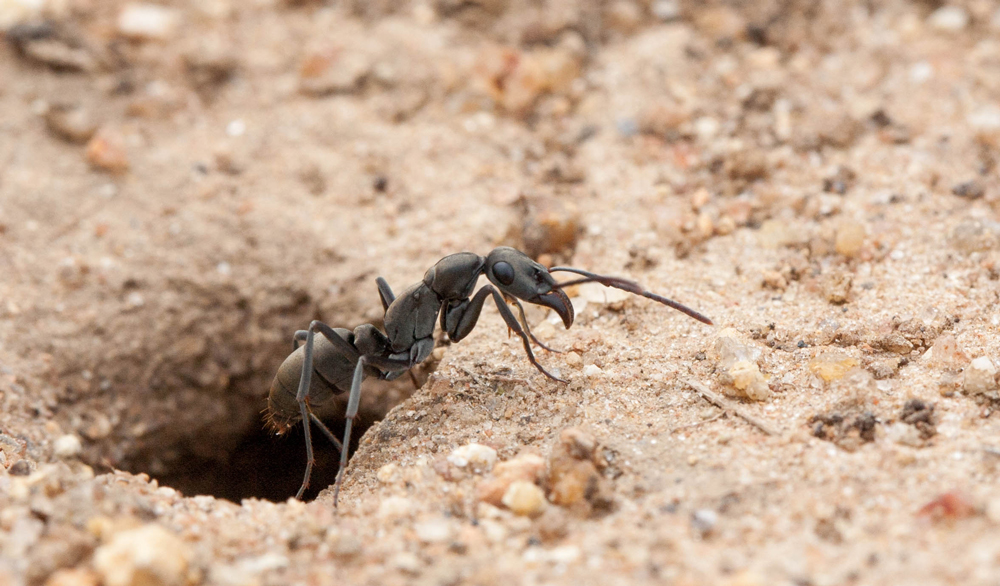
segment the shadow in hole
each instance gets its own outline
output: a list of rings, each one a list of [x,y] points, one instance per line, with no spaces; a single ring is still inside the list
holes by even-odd
[[[279,502],[294,496],[300,487],[305,469],[306,454],[304,437],[301,425],[297,425],[283,436],[276,436],[261,426],[251,430],[241,439],[226,461],[210,460],[189,460],[183,470],[177,470],[156,477],[160,484],[174,488],[186,496],[209,495],[239,503],[243,498],[256,498]],[[335,482],[340,455],[334,446],[314,427],[312,435],[315,460],[310,486],[302,497],[305,501],[313,500],[321,491]],[[352,455],[365,431],[377,420],[361,416],[356,422],[350,451]],[[335,436],[343,437],[343,421],[326,421]]]

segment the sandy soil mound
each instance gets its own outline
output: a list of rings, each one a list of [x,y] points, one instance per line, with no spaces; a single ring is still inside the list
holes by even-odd
[[[0,549],[0,585],[528,584],[996,584],[1000,579],[1000,428],[998,420],[1000,253],[1000,9],[993,2],[688,2],[684,0],[513,0],[377,2],[0,0]],[[305,503],[292,500],[306,463],[300,427],[279,438],[263,430],[261,414],[272,377],[292,348],[292,334],[314,319],[349,328],[383,319],[374,279],[383,275],[398,293],[446,254],[466,250],[485,254],[497,245],[517,245],[540,261],[628,277],[714,318],[712,328],[643,298],[587,284],[568,289],[578,316],[571,330],[543,308],[529,307],[526,319],[540,340],[562,352],[536,351],[540,363],[569,382],[556,383],[535,370],[490,304],[468,339],[439,347],[409,378],[366,382],[356,443],[337,510],[331,505],[337,450],[317,440],[318,467]],[[318,412],[339,434],[343,400]]]

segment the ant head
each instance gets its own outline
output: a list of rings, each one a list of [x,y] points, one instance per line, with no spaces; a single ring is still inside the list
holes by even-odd
[[[554,310],[561,318],[567,328],[572,325],[574,317],[573,307],[565,293],[560,288],[546,267],[534,261],[522,252],[510,247],[497,247],[487,257],[484,269],[486,278],[506,296],[512,296],[527,302],[545,306]]]

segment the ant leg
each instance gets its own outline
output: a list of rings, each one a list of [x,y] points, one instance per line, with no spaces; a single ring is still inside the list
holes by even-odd
[[[299,346],[300,342],[305,341],[309,331],[303,330],[299,330],[294,333],[293,339],[293,351],[297,350]]]
[[[563,353],[563,351],[556,350],[540,342],[532,333],[528,325],[523,306],[516,298],[510,297],[519,309],[521,321],[527,334],[534,343],[547,351],[555,353]]]
[[[353,423],[358,411],[362,381],[364,377],[364,368],[368,361],[366,356],[361,356],[355,368],[345,417],[345,428],[338,471],[334,487],[334,508],[337,507],[339,494],[347,464],[349,453],[349,448]]]
[[[348,460],[352,429],[359,407],[362,382],[366,375],[364,370],[369,366],[374,367],[383,373],[401,372],[406,370],[412,366],[409,360],[398,360],[375,354],[377,355],[361,355],[358,359],[354,369],[345,417],[345,427],[341,451],[340,463],[334,487],[334,506],[336,507]],[[375,328],[362,326],[355,330],[355,340],[362,347],[367,348],[378,344],[366,337],[370,336],[377,338],[384,335]]]
[[[316,325],[321,322],[313,321],[306,333],[303,366],[296,398],[299,405],[304,431],[307,455],[307,463],[302,484],[296,495],[296,499],[300,500],[309,483],[313,466],[315,462],[311,440],[310,414],[307,403],[308,393],[310,388],[313,369],[313,357],[314,333]],[[298,337],[298,331],[295,336]]]
[[[386,280],[381,277],[376,277],[376,283],[381,301],[385,312],[389,306],[394,300],[395,296]]]
[[[331,430],[314,414],[310,411],[310,418],[313,423],[318,426],[318,427],[335,446],[341,453],[343,449],[341,441],[335,437]]]
[[[450,339],[455,342],[459,341],[468,335],[473,329],[477,322],[486,299],[491,295],[509,329],[515,332],[522,340],[529,361],[541,372],[550,378],[559,382],[567,382],[554,376],[543,368],[536,360],[531,350],[529,337],[508,307],[500,293],[491,285],[483,285],[471,299],[467,299],[452,307],[447,307],[442,310],[442,325],[447,332]]]
[[[332,433],[312,414],[308,407],[308,395],[311,388],[312,376],[314,370],[313,349],[315,332],[319,332],[332,343],[347,351],[349,356],[357,356],[357,350],[352,344],[340,336],[329,326],[317,320],[310,322],[309,329],[304,331],[305,337],[305,346],[302,370],[296,400],[299,404],[306,444],[307,458],[307,464],[302,484],[296,495],[296,499],[300,499],[309,485],[312,469],[315,462],[311,437],[311,422],[319,423],[321,430],[337,444],[337,440],[332,437]],[[300,339],[303,331],[297,331],[295,337],[296,342]],[[338,446],[343,454],[345,451],[342,446]]]
[[[458,342],[465,338],[474,328],[479,318],[484,304],[491,292],[487,285],[478,290],[471,299],[466,299],[454,305],[447,305],[442,308],[441,319],[441,326],[452,342]]]
[[[517,334],[522,340],[525,351],[529,362],[541,372],[554,381],[566,383],[567,381],[551,374],[540,365],[535,358],[531,349],[528,335],[524,331],[514,315],[501,295],[492,285],[485,285],[482,290],[489,290],[498,309],[507,326]]]

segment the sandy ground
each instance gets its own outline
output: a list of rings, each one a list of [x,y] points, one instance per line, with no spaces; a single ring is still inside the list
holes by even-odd
[[[583,0],[438,2],[171,2],[153,7],[115,1],[0,2],[0,361],[0,585],[254,584],[1000,584],[1000,429],[996,420],[1000,273],[1000,6],[994,2],[764,2],[751,4]],[[315,318],[343,328],[382,320],[375,276],[401,291],[441,257],[465,249],[485,254],[497,245],[522,246],[540,259],[631,278],[714,318],[712,328],[644,299],[585,286],[570,290],[578,317],[568,332],[554,315],[533,307],[526,317],[540,339],[565,353],[536,352],[540,362],[570,382],[555,383],[534,370],[492,306],[466,341],[442,346],[409,378],[365,385],[360,436],[336,510],[329,490],[338,454],[317,441],[318,469],[305,503],[292,500],[306,459],[299,428],[279,439],[263,430],[261,413],[274,372],[291,349],[291,335]],[[337,432],[342,403],[320,410]]]

